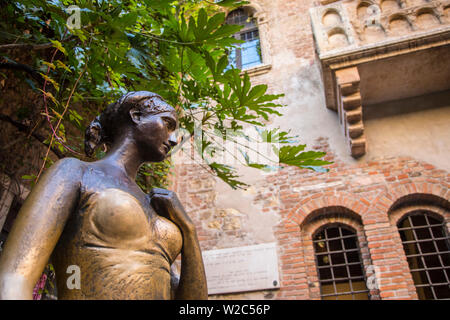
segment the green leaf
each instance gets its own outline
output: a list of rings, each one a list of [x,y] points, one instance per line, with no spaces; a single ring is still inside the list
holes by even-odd
[[[248,185],[236,179],[238,177],[235,171],[232,167],[214,162],[210,164],[209,165],[209,166],[214,172],[218,177],[228,184],[234,189],[243,188],[248,187]]]
[[[236,7],[244,5],[249,3],[248,1],[232,0],[224,0],[216,2],[217,5],[225,7]]]
[[[54,70],[56,68],[54,64],[46,61],[42,61],[43,64],[47,65],[50,69]]]
[[[59,84],[54,80],[48,76],[42,73],[39,74],[46,80],[52,84],[57,91],[59,91]]]
[[[331,162],[326,161],[317,159],[324,156],[326,154],[323,152],[317,152],[315,151],[301,152],[305,149],[306,145],[300,145],[296,146],[284,146],[279,150],[278,154],[279,158],[279,162],[284,164],[296,166],[302,168],[307,168],[315,170],[320,166],[331,164]]]
[[[56,60],[55,62],[57,67],[60,68],[61,68],[69,72],[73,72],[68,68],[68,66],[59,60]]]
[[[38,89],[39,91],[43,93],[46,97],[51,99],[55,105],[59,105],[58,101],[55,98],[52,93],[47,91],[48,92],[43,91],[42,89]]]
[[[66,50],[62,45],[62,43],[56,40],[54,40],[50,39],[50,42],[53,43],[53,47],[57,48],[60,51],[65,55],[67,56],[67,52]]]
[[[222,12],[215,15],[208,20],[206,29],[203,31],[208,34],[209,34],[214,30],[219,27],[219,25],[223,23],[225,20],[225,13]]]

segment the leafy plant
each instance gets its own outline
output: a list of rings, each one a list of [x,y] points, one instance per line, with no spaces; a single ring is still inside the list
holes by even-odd
[[[38,180],[51,151],[80,158],[83,144],[80,138],[89,120],[109,103],[116,100],[127,91],[147,90],[157,92],[176,108],[180,115],[180,123],[190,137],[194,137],[196,125],[203,132],[195,143],[197,152],[204,158],[206,150],[210,153],[224,148],[217,140],[217,133],[234,132],[234,136],[246,137],[245,128],[254,127],[261,133],[259,142],[275,142],[284,146],[275,149],[280,161],[271,165],[250,162],[248,154],[250,146],[243,146],[240,150],[244,158],[243,165],[266,170],[284,164],[321,171],[328,162],[321,160],[325,153],[304,150],[305,145],[295,145],[297,137],[289,137],[287,132],[265,129],[265,121],[275,116],[280,116],[283,105],[277,102],[283,94],[269,94],[267,85],[252,85],[249,76],[240,70],[229,66],[227,53],[239,42],[232,37],[242,26],[225,24],[226,12],[246,3],[238,0],[209,1],[191,0],[170,1],[150,0],[139,1],[101,0],[60,1],[27,0],[23,1],[3,1],[0,7],[1,11],[0,52],[4,62],[1,67],[25,71],[25,77],[31,88],[40,91],[44,100],[44,110],[40,111],[50,130],[50,135],[46,142],[49,146],[41,171],[35,176]],[[139,172],[138,183],[145,190],[149,188],[149,184],[163,186],[171,164],[145,165]],[[211,160],[207,164],[213,173],[234,188],[245,187],[245,183],[239,181],[235,167]],[[66,11],[71,4],[80,7],[80,28],[68,28],[67,21],[74,13]],[[22,65],[15,60],[14,52],[9,49],[29,50],[33,65]],[[25,107],[17,110],[18,117],[25,117],[29,112]],[[98,151],[97,158],[104,152]]]

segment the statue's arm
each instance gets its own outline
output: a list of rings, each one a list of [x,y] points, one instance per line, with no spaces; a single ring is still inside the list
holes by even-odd
[[[180,228],[183,239],[183,244],[181,252],[181,265],[180,276],[175,293],[175,299],[199,300],[208,298],[206,276],[200,246],[198,240],[195,226],[185,211],[178,198],[174,192],[156,188],[152,190],[152,205],[155,207],[156,211],[172,221]]]
[[[195,226],[191,225],[181,230],[183,235],[183,245],[181,253],[181,267],[179,284],[175,295],[175,299],[183,299],[194,300],[206,299],[208,298],[207,289],[207,284],[203,261],[200,248],[197,237]]]
[[[55,163],[41,178],[24,203],[15,221],[0,257],[0,299],[32,299],[32,290],[39,279],[62,232],[70,214],[76,206],[79,196],[79,188],[81,180],[81,168],[79,159],[66,158]]]

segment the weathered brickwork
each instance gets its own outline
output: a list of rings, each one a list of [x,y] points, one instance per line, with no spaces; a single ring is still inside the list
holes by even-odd
[[[450,174],[431,165],[409,158],[391,158],[352,165],[348,165],[335,158],[325,139],[319,141],[316,148],[327,152],[327,159],[334,162],[327,173],[320,173],[289,167],[266,178],[266,184],[271,186],[260,191],[253,201],[262,205],[262,215],[271,212],[279,212],[281,219],[273,228],[278,248],[281,282],[281,288],[274,297],[278,299],[320,299],[320,292],[312,242],[312,236],[321,226],[331,223],[341,223],[352,227],[357,233],[363,263],[366,269],[371,265],[377,266],[380,273],[376,275],[380,290],[371,290],[372,299],[418,299],[396,224],[401,217],[416,208],[430,209],[445,217],[450,232],[449,198]],[[196,165],[177,170],[178,179],[173,187],[178,193],[196,224],[201,245],[204,250],[227,246],[231,243],[242,245],[253,244],[240,224],[245,222],[245,215],[236,211],[220,209],[214,206],[214,180],[207,171]],[[229,243],[222,243],[224,238],[229,239]]]
[[[281,102],[287,105],[287,114],[277,122],[284,129],[293,128],[311,148],[327,152],[326,160],[334,162],[328,168],[330,172],[322,173],[290,167],[251,181],[251,187],[245,191],[229,191],[200,165],[177,166],[173,188],[179,195],[196,224],[202,250],[243,246],[267,242],[276,242],[278,247],[278,261],[281,285],[280,289],[261,292],[220,295],[210,298],[243,299],[320,299],[320,288],[312,238],[321,227],[331,224],[343,224],[352,228],[356,233],[366,277],[374,276],[379,287],[370,291],[371,299],[419,299],[417,294],[397,226],[398,221],[408,213],[417,209],[430,210],[445,219],[447,228],[450,233],[450,178],[448,160],[437,161],[425,153],[399,152],[391,149],[380,153],[378,147],[386,138],[383,133],[364,129],[364,135],[372,139],[365,155],[366,143],[356,152],[360,158],[354,159],[349,155],[348,145],[339,120],[340,114],[327,110],[326,83],[316,54],[309,12],[310,8],[329,3],[357,8],[358,1],[303,1],[294,0],[272,1],[251,1],[251,5],[257,12],[258,22],[265,25],[260,29],[263,52],[271,57],[262,62],[271,66],[247,71],[255,84],[266,83],[272,93],[286,93]],[[444,139],[448,129],[440,126],[440,136],[433,136],[431,140],[422,146],[431,155],[427,145]],[[352,125],[362,120],[364,112],[359,108],[357,118],[348,118],[349,114],[343,115],[343,122]],[[421,129],[419,124],[415,131],[403,133],[411,137],[428,135],[428,128]],[[448,117],[448,107],[440,109],[443,118]],[[426,118],[418,114],[417,124]],[[439,149],[440,154],[448,158],[449,154]],[[270,118],[269,125],[276,121]],[[373,119],[370,128],[375,128]]]
[[[372,265],[379,266],[381,274],[378,280],[380,284],[379,296],[383,299],[416,299],[417,297],[396,224],[400,216],[393,219],[390,215],[399,203],[412,203],[418,208],[426,209],[429,202],[434,202],[433,211],[438,212],[450,223],[448,200],[449,196],[450,175],[442,170],[438,170],[434,166],[408,158],[393,158],[348,166],[337,160],[332,158],[332,153],[328,152],[328,156],[335,161],[328,173],[319,174],[307,172],[290,167],[276,177],[272,177],[270,182],[276,185],[280,183],[280,212],[283,217],[281,223],[275,227],[278,242],[280,246],[280,260],[282,264],[282,287],[278,294],[278,298],[313,299],[320,298],[317,275],[312,244],[312,234],[321,226],[328,223],[341,223],[352,226],[357,231],[364,266]],[[306,185],[317,185],[318,189],[295,191]],[[408,205],[403,211],[403,215],[415,208]],[[325,143],[323,150],[328,150]],[[442,209],[439,205],[444,206],[447,210]]]

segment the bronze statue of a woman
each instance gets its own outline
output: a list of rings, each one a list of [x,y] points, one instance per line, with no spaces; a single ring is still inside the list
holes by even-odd
[[[145,194],[134,182],[138,169],[144,162],[161,162],[176,143],[175,132],[178,124],[175,110],[155,93],[140,91],[127,94],[111,105],[91,123],[86,132],[85,150],[89,156],[98,145],[106,143],[109,151],[103,159],[93,162],[85,162],[72,158],[65,158],[54,164],[42,177],[25,202],[10,233],[0,259],[0,299],[31,299],[33,289],[50,258],[55,268],[58,299],[207,299],[207,286],[203,263],[194,224],[186,213],[174,192],[162,189],[153,189],[150,195]],[[66,273],[74,266],[80,270],[80,288],[75,288],[67,286],[67,280],[71,273]],[[179,279],[171,270],[171,265],[181,251],[181,269]]]

